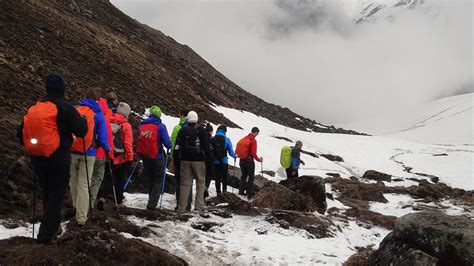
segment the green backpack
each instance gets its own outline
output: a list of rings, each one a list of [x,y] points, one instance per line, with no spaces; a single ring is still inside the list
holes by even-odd
[[[289,146],[284,146],[283,148],[282,146],[280,157],[280,163],[283,168],[289,168],[291,165],[291,158],[292,150],[293,148]]]

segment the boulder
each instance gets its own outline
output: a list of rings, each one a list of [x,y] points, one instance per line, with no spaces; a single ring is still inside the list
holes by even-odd
[[[271,209],[303,211],[314,211],[316,208],[312,201],[308,201],[307,198],[293,191],[282,185],[276,184],[274,185],[270,185],[263,188],[255,195],[251,202],[253,206],[261,208],[267,208]]]
[[[363,174],[362,178],[378,181],[384,181],[391,182],[391,175],[390,175],[373,170],[368,170]]]
[[[343,158],[337,155],[329,154],[321,154],[319,155],[331,161],[340,162],[344,162]]]
[[[234,167],[229,164],[228,177],[228,186],[230,186],[236,189],[239,189],[240,184],[241,172],[240,168],[236,167]],[[268,184],[276,184],[276,182],[269,180],[261,175],[256,173],[254,183],[254,191],[255,193]],[[256,165],[256,172],[260,172],[260,168],[259,165]],[[264,172],[270,175],[271,173]]]
[[[281,227],[289,230],[290,226],[306,230],[309,234],[311,238],[323,238],[334,237],[336,233],[339,229],[328,217],[292,211],[274,210],[270,214],[265,220],[273,224],[277,224]]]
[[[378,250],[369,258],[368,265],[474,265],[474,221],[465,216],[449,216],[441,212],[427,211],[405,215],[396,220],[393,231],[382,241]]]
[[[280,184],[301,195],[308,200],[312,201],[316,208],[319,213],[324,214],[327,208],[325,182],[323,178],[316,176],[301,176],[301,177],[290,179],[280,181]]]
[[[259,215],[259,212],[247,201],[242,199],[238,196],[232,193],[226,192],[221,195],[222,196],[216,197],[211,198],[206,200],[206,204],[210,207],[210,210],[217,209],[224,209],[236,214],[252,216]],[[223,216],[215,214],[222,217],[227,216],[228,218],[229,214],[227,213],[222,213]]]

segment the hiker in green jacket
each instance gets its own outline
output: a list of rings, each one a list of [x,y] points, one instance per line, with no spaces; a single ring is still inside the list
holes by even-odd
[[[174,127],[171,136],[172,148],[170,154],[170,158],[173,158],[175,178],[176,204],[175,210],[177,210],[178,209],[180,193],[181,178],[180,177],[180,160],[174,156],[173,156],[175,149],[176,141],[178,134],[182,127],[183,127],[188,124],[187,117],[188,111],[183,109],[180,112],[180,120],[179,124]],[[187,211],[191,209],[192,199],[192,188],[191,188],[187,207]]]

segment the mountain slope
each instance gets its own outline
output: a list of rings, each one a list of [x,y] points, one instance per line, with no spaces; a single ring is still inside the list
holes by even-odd
[[[384,115],[374,119],[344,125],[376,135],[381,135],[409,140],[426,143],[447,144],[473,144],[473,101],[474,93],[469,93],[436,100],[410,108],[399,109],[396,114]]]

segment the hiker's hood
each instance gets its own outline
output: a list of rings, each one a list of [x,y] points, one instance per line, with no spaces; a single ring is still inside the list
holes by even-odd
[[[94,100],[92,99],[84,99],[84,100],[80,102],[80,106],[87,106],[91,108],[95,113],[101,112],[102,110],[98,103]]]

